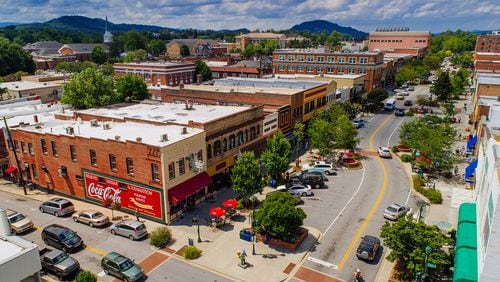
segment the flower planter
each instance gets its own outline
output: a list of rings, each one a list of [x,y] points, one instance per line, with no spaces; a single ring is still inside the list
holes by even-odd
[[[350,158],[346,158],[348,159],[344,159],[343,164],[345,166],[349,168],[355,168],[360,166],[360,162],[358,160]]]
[[[401,152],[411,152],[412,150],[412,149],[404,145],[400,144],[401,145],[397,145],[396,148]]]
[[[298,249],[298,248],[307,237],[308,235],[308,230],[304,228],[299,228],[298,235],[295,242],[293,243],[286,242],[275,238],[270,238],[266,241],[265,237],[261,234],[256,234],[256,240],[266,243],[271,246],[280,247],[288,250],[295,251]]]

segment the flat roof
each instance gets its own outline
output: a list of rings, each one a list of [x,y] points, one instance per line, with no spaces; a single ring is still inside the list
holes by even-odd
[[[304,49],[292,48],[290,49],[277,49],[273,52],[278,53],[288,53],[293,54],[297,53],[304,54],[318,54],[345,55],[364,55],[362,54],[371,55],[375,55],[381,52],[374,52],[366,51],[362,52],[352,51],[329,51],[324,48],[308,48]]]
[[[295,89],[305,90],[313,88],[327,84],[323,82],[313,81],[294,80],[272,79],[248,78],[230,77],[232,78],[228,78],[218,79],[214,81],[214,86],[242,86],[258,88],[269,88],[276,89],[274,88]]]
[[[374,35],[393,36],[416,36],[429,35],[430,37],[431,33],[428,31],[373,31],[368,33],[370,34],[368,35]]]
[[[84,110],[77,112],[85,113],[93,115],[118,119],[132,118],[134,119],[166,123],[170,123],[187,124],[191,121],[201,123],[205,123],[225,117],[235,115],[251,108],[251,106],[222,106],[216,105],[194,104],[192,105],[192,109],[186,110],[186,103],[162,103],[158,102],[157,104],[137,104],[130,106],[115,108],[100,108]]]
[[[202,129],[187,127],[187,134],[181,134],[185,126],[173,125],[154,125],[142,123],[130,122],[105,122],[99,121],[97,126],[92,126],[90,121],[84,121],[64,120],[53,119],[40,123],[14,129],[46,134],[50,134],[70,136],[81,136],[79,137],[107,140],[115,140],[116,135],[120,137],[119,141],[130,141],[137,142],[138,137],[142,138],[141,143],[159,147],[163,147],[204,132]],[[163,134],[167,134],[169,140],[164,142],[161,139]],[[74,134],[68,134],[67,127],[73,127]],[[110,129],[105,129],[104,124],[108,124]]]
[[[13,81],[15,82],[10,82],[0,83],[0,88],[7,88],[10,90],[18,91],[36,89],[45,88],[60,87],[60,85],[48,82],[23,81]]]
[[[494,76],[482,74],[478,74],[477,79],[477,83],[480,84],[481,84],[500,85],[500,77],[498,76]]]
[[[192,63],[186,63],[166,62],[168,61],[161,62],[157,62],[146,61],[142,62],[138,62],[122,63],[116,63],[113,65],[120,66],[151,66],[164,67],[183,66],[196,66]]]
[[[230,94],[236,92],[236,93],[255,94],[263,93],[270,94],[280,95],[291,96],[304,90],[281,88],[258,87],[246,86],[234,86],[212,85],[199,85],[187,84],[189,85],[184,85],[184,89],[192,90],[205,91],[210,91],[225,94]],[[176,89],[180,89],[177,86]]]
[[[296,74],[277,74],[275,75],[279,78],[289,79],[294,78],[309,78],[313,79],[318,78],[331,78],[350,79],[354,79],[361,78],[365,76],[364,74],[355,74],[335,75],[325,74],[322,76],[316,75]]]
[[[21,255],[26,252],[38,247],[38,246],[17,236],[7,236],[5,237],[0,237],[0,265],[13,259]]]

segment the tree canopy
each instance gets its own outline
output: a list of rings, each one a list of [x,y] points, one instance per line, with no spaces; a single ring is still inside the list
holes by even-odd
[[[434,225],[427,225],[422,222],[417,222],[409,215],[399,219],[394,223],[385,222],[381,229],[381,236],[384,240],[384,245],[390,249],[390,253],[386,258],[392,262],[397,261],[396,267],[399,278],[405,281],[414,281],[417,272],[423,272],[425,263],[428,262],[440,266],[445,266],[450,265],[451,260],[450,256],[442,248],[451,241]],[[426,262],[426,247],[430,247],[430,251]]]
[[[147,38],[142,35],[142,34],[135,30],[131,30],[127,32],[126,32],[122,35],[123,43],[125,51],[134,51],[140,49],[141,49],[145,50],[147,45]]]
[[[109,76],[105,76],[101,71],[91,68],[87,68],[80,73],[74,74],[72,78],[68,83],[64,85],[64,93],[61,100],[64,104],[69,104],[78,109],[84,109],[107,105],[121,101],[121,97],[113,90],[113,78]]]
[[[449,96],[452,92],[452,86],[450,81],[450,77],[448,72],[441,72],[438,77],[434,82],[430,89],[430,92],[435,95],[436,95],[439,100],[446,101],[449,99]]]
[[[99,46],[94,47],[91,54],[91,60],[95,63],[99,65],[101,65],[105,63],[107,59],[107,55],[103,47],[98,45]]]
[[[148,47],[149,52],[154,56],[158,56],[163,55],[166,49],[166,46],[164,41],[160,39],[154,39],[149,42]]]
[[[133,100],[143,100],[148,98],[152,95],[148,91],[146,83],[140,78],[132,74],[128,74],[119,77],[116,81],[116,91],[120,97],[129,97]]]
[[[196,68],[195,74],[201,74],[204,81],[212,79],[212,73],[210,69],[206,63],[200,60],[199,60],[195,62]]]
[[[289,142],[280,130],[271,137],[267,139],[267,147],[266,151],[262,154],[261,159],[265,165],[270,175],[274,178],[278,180],[282,180],[282,175],[289,167],[291,151],[291,146]]]
[[[296,207],[296,199],[287,192],[278,192],[268,194],[263,204],[263,207],[259,209],[255,212],[255,218],[257,221],[259,228],[276,238],[286,241],[292,241],[297,230],[303,225],[303,221],[307,216],[301,208]]]
[[[184,57],[188,56],[190,55],[190,51],[188,46],[186,45],[182,45],[180,48],[180,55]]]
[[[262,192],[265,184],[263,179],[260,173],[259,164],[257,159],[252,151],[247,151],[242,153],[239,159],[234,166],[231,171],[231,179],[233,186],[233,190],[238,193],[242,193],[246,198],[253,194]]]
[[[58,72],[77,73],[89,68],[96,69],[97,65],[93,62],[89,61],[84,61],[82,62],[61,62],[57,64],[56,69]]]
[[[382,88],[375,88],[373,89],[367,93],[362,102],[365,106],[367,111],[374,112],[380,109],[384,106],[383,101],[388,98],[388,92]]]
[[[36,66],[31,56],[18,44],[14,43],[10,43],[8,39],[0,37],[0,76],[4,76],[15,73],[21,71],[32,74],[36,71]]]

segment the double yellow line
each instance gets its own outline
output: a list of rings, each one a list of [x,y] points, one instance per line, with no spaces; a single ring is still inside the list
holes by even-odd
[[[343,256],[338,266],[338,270],[340,271],[347,261],[351,254],[355,246],[360,238],[375,212],[379,205],[386,191],[387,187],[388,180],[386,167],[380,157],[377,157],[377,161],[378,161],[382,169],[383,175],[383,182],[382,187],[377,197],[375,202],[366,217],[361,226],[357,232]],[[375,151],[373,143],[374,138],[378,131],[388,122],[392,115],[389,115],[376,129],[371,135],[369,145],[371,151]]]

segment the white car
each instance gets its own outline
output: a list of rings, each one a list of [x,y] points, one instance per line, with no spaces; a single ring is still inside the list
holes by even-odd
[[[403,100],[404,98],[404,94],[403,93],[399,93],[395,95],[396,99],[399,100]]]
[[[378,153],[380,157],[388,158],[392,158],[392,155],[390,149],[387,147],[386,147],[380,146],[382,147],[378,147]]]
[[[304,165],[303,167],[303,171],[307,171],[311,170],[320,171],[327,175],[335,175],[336,173],[335,168],[334,168],[332,163],[330,162],[318,162],[318,161],[313,163]]]
[[[304,185],[300,183],[295,182],[291,182],[284,185],[281,185],[276,188],[281,191],[286,190],[297,195],[303,196],[309,196],[313,195],[313,193],[310,185]]]
[[[391,220],[396,220],[401,217],[406,215],[409,211],[411,209],[407,206],[398,204],[392,204],[384,210],[383,214],[384,218]]]

